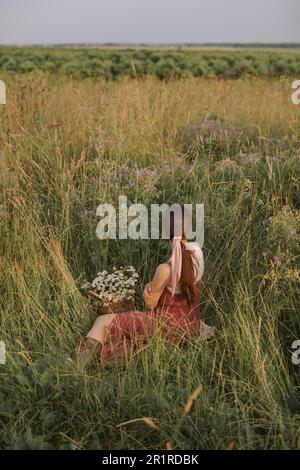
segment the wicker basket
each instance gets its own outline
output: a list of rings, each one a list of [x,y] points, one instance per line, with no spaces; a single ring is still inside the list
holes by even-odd
[[[90,302],[95,306],[96,306],[97,310],[100,314],[119,313],[125,312],[131,310],[135,310],[134,300],[133,299],[131,300],[119,302],[112,302],[108,305],[103,306],[100,296],[95,292],[91,290],[87,290],[87,296]]]

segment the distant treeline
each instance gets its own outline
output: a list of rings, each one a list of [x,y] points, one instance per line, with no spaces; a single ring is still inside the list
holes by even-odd
[[[137,48],[83,47],[28,47],[0,46],[0,70],[5,70],[17,72],[29,72],[37,69],[64,75],[71,75],[75,77],[102,77],[106,79],[116,79],[123,76],[134,76],[153,75],[163,79],[188,76],[222,76],[230,78],[237,78],[245,75],[260,76],[300,76],[300,50],[232,49],[184,49],[184,45],[175,49],[161,48]]]

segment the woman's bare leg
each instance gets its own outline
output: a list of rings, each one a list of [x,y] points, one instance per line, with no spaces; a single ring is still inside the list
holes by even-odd
[[[86,336],[84,342],[79,345],[79,351],[77,355],[77,363],[80,368],[84,368],[90,363],[92,359],[98,355],[101,348],[105,341],[108,329],[116,314],[107,314],[101,316],[97,318],[92,327]]]
[[[104,344],[108,329],[111,323],[117,314],[107,314],[105,315],[99,316],[95,321],[92,327],[85,337],[87,337],[91,338],[97,341],[103,345]]]

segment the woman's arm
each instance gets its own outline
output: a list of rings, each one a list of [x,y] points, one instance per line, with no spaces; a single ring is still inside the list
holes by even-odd
[[[144,289],[143,296],[147,309],[152,309],[156,307],[158,303],[160,297],[164,289],[170,282],[171,270],[169,264],[165,263],[158,266],[157,268],[152,282],[146,285]]]

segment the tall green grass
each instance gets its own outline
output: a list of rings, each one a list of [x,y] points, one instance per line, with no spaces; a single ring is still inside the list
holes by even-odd
[[[0,447],[20,449],[228,449],[294,449],[300,446],[300,426],[299,367],[291,363],[291,341],[300,338],[300,265],[299,261],[300,219],[299,109],[290,102],[290,84],[288,80],[245,80],[230,81],[192,78],[165,83],[154,79],[108,82],[89,79],[79,80],[40,73],[14,75],[7,73],[1,77],[7,84],[7,105],[1,108],[1,224],[0,257],[1,309],[0,339],[6,342],[7,364],[0,366]],[[203,319],[220,330],[220,336],[211,342],[194,341],[178,351],[155,336],[148,348],[130,361],[126,369],[105,370],[97,362],[89,372],[79,372],[71,363],[79,336],[85,332],[97,315],[78,290],[84,276],[91,278],[98,270],[117,264],[133,264],[140,273],[139,294],[144,283],[151,279],[157,264],[168,256],[168,246],[162,241],[100,241],[96,236],[96,208],[100,202],[117,202],[120,194],[127,194],[130,202],[196,202],[205,204],[205,278],[201,309]],[[199,125],[204,119],[224,121],[236,129],[232,136],[226,138],[216,134],[202,135]],[[184,408],[197,387],[199,393],[187,413]],[[139,173],[135,166],[148,169],[148,177],[136,177]],[[192,137],[187,131],[191,123],[195,124]]]

